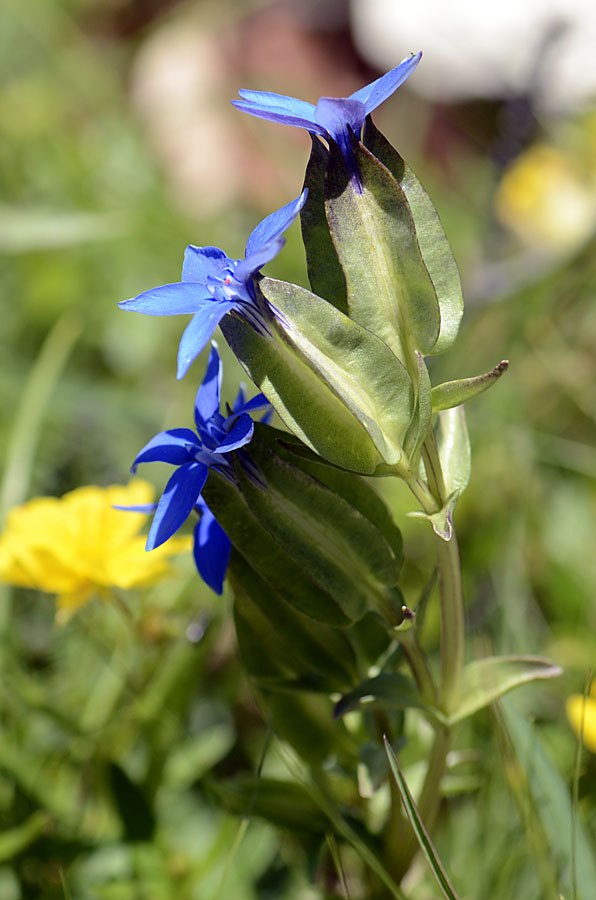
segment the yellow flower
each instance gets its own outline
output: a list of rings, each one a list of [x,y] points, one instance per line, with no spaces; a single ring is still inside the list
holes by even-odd
[[[523,243],[533,246],[565,252],[573,249],[590,235],[596,224],[596,186],[593,172],[587,171],[572,156],[546,144],[532,146],[510,165],[504,174],[495,196],[495,207],[497,215],[503,225],[515,234]]]
[[[584,747],[596,754],[596,680],[591,687],[590,694],[585,697],[578,694],[572,695],[567,699],[566,710],[568,719],[574,731],[578,738],[582,735]]]
[[[106,488],[88,486],[77,489],[60,498],[46,497],[36,498],[9,512],[4,532],[0,537],[0,581],[17,586],[33,588],[57,595],[58,618],[63,621],[103,589],[113,587],[124,589],[152,584],[168,573],[168,556],[191,548],[191,538],[173,538],[148,554],[145,550],[145,536],[138,533],[147,520],[145,514],[113,509],[114,505],[135,506],[152,502],[154,492],[152,486],[136,478],[127,486],[114,485]]]

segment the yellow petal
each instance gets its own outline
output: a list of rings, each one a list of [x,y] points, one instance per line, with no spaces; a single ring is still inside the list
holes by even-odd
[[[596,754],[596,700],[592,695],[585,698],[581,695],[572,695],[567,699],[566,710],[568,719],[578,739],[582,730],[582,719],[583,721],[583,745],[592,752]]]

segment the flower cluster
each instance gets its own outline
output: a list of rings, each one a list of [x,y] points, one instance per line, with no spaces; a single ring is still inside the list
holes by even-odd
[[[288,361],[287,350],[298,333],[284,312],[259,289],[261,268],[275,257],[284,244],[283,234],[306,205],[309,196],[306,187],[300,196],[264,219],[249,236],[243,260],[232,259],[220,248],[188,246],[185,253],[181,280],[146,291],[119,304],[122,309],[155,316],[192,315],[178,347],[177,378],[183,378],[225,316],[240,321],[262,339],[271,338],[275,322],[283,322],[286,328],[280,345],[286,355],[272,364],[278,368],[288,368],[292,379],[312,366],[319,370],[322,358],[317,346],[306,355],[305,362]],[[194,511],[200,516],[194,530],[194,558],[200,575],[213,590],[221,594],[231,547],[230,541],[201,495],[210,470],[234,482],[235,475],[230,456],[250,442],[254,428],[250,413],[270,404],[263,393],[246,402],[241,392],[227,418],[220,413],[221,364],[215,343],[209,358],[206,373],[196,397],[194,414],[196,430],[177,428],[161,432],[150,440],[135,458],[132,471],[141,463],[159,461],[176,466],[158,503],[130,508],[154,514],[147,541],[147,550],[153,551],[168,541]],[[316,106],[298,99],[265,92],[240,90],[241,100],[232,101],[237,108],[252,115],[278,123],[301,127],[339,147],[341,158],[359,187],[360,180],[351,141],[360,139],[366,118],[412,74],[420,59],[421,53],[408,57],[390,72],[346,98],[321,97]],[[280,393],[269,385],[269,398],[292,428]],[[316,397],[300,396],[301,403],[311,407]],[[368,423],[370,410],[359,417]],[[347,335],[352,327],[348,321],[344,326]],[[339,335],[336,323],[328,326]],[[329,386],[335,396],[337,389],[331,382]],[[239,357],[251,375],[250,367]],[[308,439],[299,429],[299,436]],[[348,361],[346,371],[353,365]]]
[[[225,417],[220,414],[220,395],[222,376],[222,366],[216,344],[213,343],[204,379],[197,392],[194,409],[195,431],[188,428],[177,428],[160,432],[145,445],[135,459],[131,471],[135,474],[138,464],[159,461],[177,466],[156,506],[136,508],[138,512],[155,510],[146,545],[146,550],[153,550],[163,545],[185,522],[194,509],[200,516],[194,530],[194,559],[200,575],[214,591],[221,594],[230,552],[230,542],[201,496],[210,468],[229,478],[234,479],[229,454],[247,444],[252,438],[254,426],[250,413],[271,407],[262,393],[246,402],[243,389],[239,391],[229,416]]]

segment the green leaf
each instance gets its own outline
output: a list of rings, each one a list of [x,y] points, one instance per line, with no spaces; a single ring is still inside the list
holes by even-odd
[[[261,693],[271,714],[274,731],[280,738],[290,744],[302,759],[315,766],[319,766],[332,757],[351,767],[356,763],[358,756],[358,742],[356,737],[348,731],[343,722],[332,717],[332,702],[328,697],[312,693],[283,693],[262,690]]]
[[[312,689],[328,692],[342,690],[357,681],[357,666],[354,648],[344,631],[314,621],[296,610],[254,572],[240,555],[233,551],[228,574],[235,596],[234,615],[241,658],[250,675],[270,686],[278,679],[280,684],[292,679],[310,685]]]
[[[311,135],[312,149],[306,171],[304,186],[310,191],[300,215],[302,235],[306,255],[309,280],[313,292],[331,303],[346,315],[348,311],[345,279],[329,232],[325,211],[324,196],[324,183],[329,153],[317,136]]]
[[[399,184],[407,201],[414,224],[421,255],[434,287],[440,310],[440,328],[437,341],[427,353],[439,354],[449,349],[457,335],[463,313],[463,298],[460,277],[454,257],[434,205],[418,180],[395,149],[375,127],[370,117],[365,122],[363,143],[388,169]]]
[[[508,360],[503,360],[490,371],[482,375],[448,382],[435,386],[432,390],[432,411],[437,412],[455,407],[463,404],[489,388],[507,371],[509,364]]]
[[[216,782],[209,782],[209,787],[224,808],[237,815],[250,816],[254,815],[265,819],[276,826],[300,833],[323,835],[331,827],[328,818],[300,785],[292,782],[253,776],[240,776]]]
[[[0,832],[0,862],[8,862],[12,861],[40,836],[51,825],[51,817],[47,811],[38,810],[31,815],[20,825]]]
[[[109,762],[108,767],[108,774],[112,797],[119,814],[125,834],[126,840],[132,842],[151,841],[155,831],[156,822],[155,817],[144,790],[132,780],[124,770],[116,762]]]
[[[414,399],[412,382],[406,370],[383,342],[319,297],[300,287],[264,277],[260,282],[260,289],[275,314],[270,317],[270,335],[260,335],[240,319],[229,316],[220,323],[225,337],[250,377],[271,402],[289,429],[318,454],[341,467],[364,474],[382,473],[399,463],[403,456],[402,442],[412,415]]]
[[[447,496],[456,499],[462,494],[469,482],[471,467],[471,457],[469,439],[466,424],[464,408],[461,406],[444,411],[439,414],[438,446],[439,454]]]
[[[418,376],[416,380],[416,400],[414,414],[404,441],[404,447],[411,463],[415,462],[418,452],[427,436],[431,425],[432,415],[431,384],[427,368],[421,353],[415,352]]]
[[[346,616],[353,621],[362,617],[367,610],[385,604],[388,600],[386,588],[396,584],[399,572],[399,563],[383,536],[362,514],[339,495],[312,477],[276,455],[256,440],[249,449],[250,457],[259,470],[257,479],[237,461],[235,467],[238,482],[248,505],[258,521],[304,571],[309,573],[319,586],[335,598]]]
[[[508,697],[499,704],[502,722],[511,742],[527,784],[530,800],[537,820],[546,835],[554,868],[559,874],[559,889],[561,896],[583,900],[591,900],[596,882],[596,860],[592,843],[581,821],[573,811],[568,786],[545,752],[537,728],[532,726],[515,708]],[[575,881],[578,893],[572,893]]]
[[[351,621],[338,602],[299,565],[288,554],[285,548],[280,545],[261,524],[249,508],[239,489],[226,479],[212,472],[202,492],[204,499],[235,547],[257,573],[289,603],[301,612],[317,620],[333,625],[347,625]]]
[[[461,694],[458,706],[449,717],[450,725],[463,720],[518,686],[537,680],[545,679],[559,676],[563,672],[558,666],[544,658],[529,656],[502,656],[500,657],[488,657],[468,664],[463,668]]]
[[[450,541],[453,533],[452,515],[459,498],[469,482],[471,463],[470,448],[463,405],[440,413],[438,425],[438,449],[446,494],[446,499],[442,507],[437,512],[430,514],[420,511],[408,513],[410,517],[425,519],[430,523],[435,534],[445,541]]]
[[[401,797],[404,808],[420,846],[426,858],[432,873],[446,900],[460,900],[450,881],[446,871],[439,857],[421,818],[413,798],[410,792],[403,772],[389,741],[384,737],[385,748],[392,773]]]
[[[372,705],[383,708],[402,709],[414,707],[426,709],[426,705],[421,699],[415,684],[408,678],[398,673],[386,672],[365,680],[354,689],[344,695],[336,704],[334,711],[334,716],[339,717],[357,708]]]
[[[440,318],[439,306],[434,287],[421,255],[412,214],[403,189],[390,172],[370,151],[354,139],[353,150],[361,178],[361,189],[349,176],[338,147],[332,143],[325,185],[325,201],[329,228],[346,281],[350,317],[383,339],[411,371],[415,366],[413,351],[417,349],[424,354],[431,352],[439,338]]]
[[[403,554],[403,539],[399,529],[393,520],[391,513],[385,502],[370,483],[364,479],[338,468],[327,465],[323,460],[304,447],[294,436],[273,427],[255,423],[255,436],[281,456],[312,476],[338,494],[373,524],[381,533],[390,547],[397,561],[401,561]],[[300,455],[301,449],[306,449],[308,455],[304,457]]]
[[[398,461],[402,453],[401,443],[411,419],[414,401],[412,380],[403,365],[381,340],[315,295],[294,285],[264,277],[260,283],[261,291],[276,314],[277,326],[281,328],[284,339],[301,355],[367,430],[388,464]],[[333,423],[328,421],[327,428],[333,428]]]

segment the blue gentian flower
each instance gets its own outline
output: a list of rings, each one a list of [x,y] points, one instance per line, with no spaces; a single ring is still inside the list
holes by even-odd
[[[420,52],[405,59],[396,67],[376,80],[345,98],[321,97],[316,105],[294,98],[274,93],[246,90],[239,90],[240,99],[231,101],[235,107],[254,116],[275,122],[302,128],[338,144],[349,170],[354,174],[355,166],[350,140],[350,131],[359,139],[366,117],[394,93],[412,73],[420,61],[422,53]]]
[[[120,308],[155,316],[189,314],[194,315],[183,334],[178,350],[177,378],[181,379],[204,347],[222,318],[227,313],[234,311],[261,333],[268,332],[267,324],[256,300],[253,278],[260,268],[275,257],[286,242],[281,236],[294,220],[304,205],[307,195],[306,189],[300,197],[268,216],[254,229],[248,239],[244,260],[233,260],[217,247],[197,247],[189,244],[185,252],[181,281],[145,291],[136,297],[119,303]]]
[[[157,505],[143,511],[155,510],[146,545],[148,552],[164,543],[181,527],[193,510],[199,512],[200,518],[194,529],[194,559],[200,575],[214,591],[221,594],[231,548],[230,541],[200,495],[211,467],[227,478],[234,479],[233,467],[228,454],[246,445],[253,437],[254,425],[250,413],[265,407],[269,415],[270,405],[262,393],[247,401],[241,388],[230,414],[225,419],[220,412],[220,393],[222,374],[222,366],[216,345],[213,341],[205,376],[196,395],[194,413],[196,432],[188,428],[176,428],[161,432],[149,441],[137,456],[131,468],[133,474],[140,463],[158,461],[169,463],[177,467],[169,480]]]

